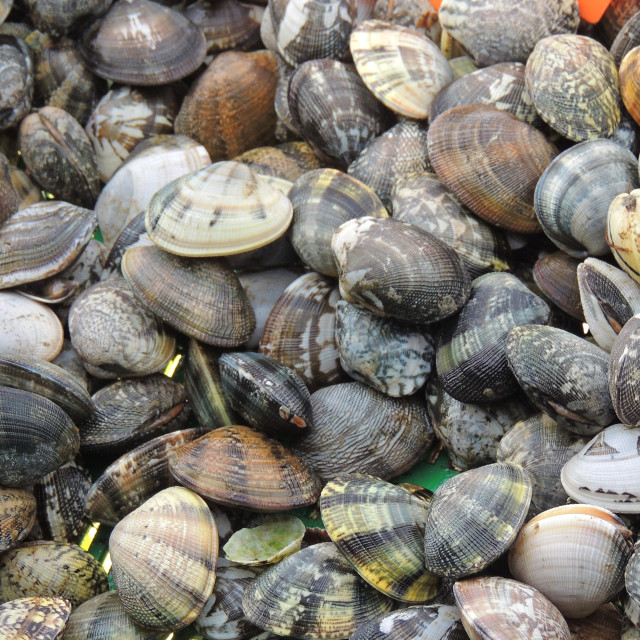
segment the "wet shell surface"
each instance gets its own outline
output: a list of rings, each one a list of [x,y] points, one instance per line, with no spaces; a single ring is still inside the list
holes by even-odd
[[[563,251],[557,251],[543,256],[536,261],[533,268],[533,278],[536,285],[548,299],[561,309],[578,320],[584,321],[584,314],[582,310],[577,274],[577,270],[581,262]]]
[[[428,512],[425,528],[425,562],[427,569],[443,577],[456,579],[477,573],[489,565],[510,547],[526,517],[532,493],[532,485],[528,474],[522,467],[505,463],[495,463],[476,469],[472,469],[445,481],[435,492]]]
[[[67,599],[56,597],[30,597],[11,601],[0,605],[0,625],[6,640],[55,640],[60,639],[71,610],[71,605]]]
[[[626,424],[635,425],[640,425],[640,412],[638,406],[637,390],[638,364],[638,327],[640,319],[640,314],[629,319],[613,342],[609,366],[609,390],[614,409],[619,419]]]
[[[231,255],[262,247],[283,235],[292,220],[292,203],[279,191],[258,178],[256,174],[246,165],[230,161],[222,161],[178,179],[164,187],[153,196],[147,208],[145,223],[149,235],[157,245],[172,253],[193,257]]]
[[[364,82],[374,95],[386,106],[396,112],[409,118],[424,119],[428,117],[431,103],[439,90],[453,80],[453,72],[445,56],[433,41],[415,30],[392,23],[378,20],[368,20],[360,23],[353,31],[350,40],[350,47],[356,68]]]
[[[610,204],[607,216],[606,240],[616,261],[620,267],[636,281],[640,283],[640,248],[639,235],[638,199],[640,195],[640,189],[635,189],[628,193],[624,192],[614,198]]]
[[[246,591],[243,600],[243,608],[246,616],[252,623],[279,635],[285,634],[307,639],[336,639],[348,637],[362,624],[375,617],[388,613],[392,607],[392,601],[362,581],[333,543],[325,542],[301,550],[266,571],[254,581]]]
[[[306,463],[279,443],[262,433],[240,424],[219,428],[181,448],[169,462],[171,472],[180,483],[190,488],[209,500],[219,504],[267,512],[283,511],[289,509],[313,504],[320,494],[321,482]]]
[[[545,122],[565,137],[575,141],[589,140],[611,136],[620,122],[620,99],[616,66],[612,56],[600,43],[589,37],[572,34],[550,36],[538,41],[526,64],[525,78],[535,106]]]
[[[428,508],[427,504],[404,489],[370,476],[358,474],[348,475],[337,476],[327,484],[321,494],[319,502],[323,522],[332,540],[363,579],[379,591],[392,598],[405,602],[423,602],[435,596],[439,587],[439,578],[424,568],[424,525]]]
[[[123,606],[132,619],[143,626],[159,630],[177,630],[188,625],[196,619],[211,595],[215,579],[215,567],[218,554],[218,536],[215,521],[205,502],[197,495],[182,487],[170,487],[158,493],[118,523],[111,534],[109,544],[112,561],[112,575]]]
[[[33,494],[25,489],[3,488],[0,491],[0,551],[3,552],[14,547],[28,535],[35,522],[36,510],[36,502]]]
[[[210,258],[196,259],[174,255],[154,246],[130,247],[123,256],[121,267],[124,276],[140,303],[154,314],[182,333],[206,343],[222,347],[233,347],[241,345],[249,339],[255,329],[255,317],[250,303],[237,277],[224,261]]]

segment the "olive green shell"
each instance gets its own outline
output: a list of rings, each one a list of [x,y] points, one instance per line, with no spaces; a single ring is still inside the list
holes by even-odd
[[[278,634],[307,639],[339,639],[348,637],[362,624],[375,617],[388,613],[393,605],[393,601],[363,582],[332,542],[324,542],[301,550],[265,571],[246,590],[243,599],[243,609],[248,619],[259,627]]]
[[[423,602],[434,597],[438,593],[439,578],[424,568],[424,552],[423,537],[428,505],[404,489],[371,476],[359,474],[345,475],[332,479],[324,488],[319,503],[323,522],[332,540],[364,580],[389,597],[406,602]]]
[[[32,493],[24,489],[12,488],[1,488],[0,493],[0,553],[15,546],[28,535],[35,522],[36,510],[36,501]]]
[[[15,600],[0,605],[0,625],[4,640],[55,640],[60,638],[71,610],[71,605],[69,601],[63,598],[55,597],[30,597]]]
[[[505,463],[495,463],[476,469],[472,469],[445,481],[435,492],[427,516],[425,528],[425,564],[429,570],[444,577],[456,579],[477,573],[489,565],[510,547],[526,517],[532,493],[532,485],[529,475],[522,467]]]

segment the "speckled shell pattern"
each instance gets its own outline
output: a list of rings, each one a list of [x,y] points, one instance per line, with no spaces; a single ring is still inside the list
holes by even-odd
[[[534,190],[541,175],[558,152],[555,146],[538,130],[508,113],[483,105],[467,105],[450,109],[431,124],[428,134],[428,150],[430,162],[439,178],[473,212],[488,222],[502,228],[523,233],[537,232],[540,228],[534,209]]]
[[[638,408],[637,387],[639,353],[640,321],[640,314],[637,314],[627,321],[614,341],[611,350],[611,355],[609,365],[609,390],[614,409],[619,419],[626,424],[635,425],[640,425],[640,412]]]
[[[511,546],[524,522],[532,495],[532,485],[528,474],[522,467],[505,463],[494,463],[476,469],[472,469],[445,481],[435,492],[428,512],[425,528],[425,563],[428,570],[447,578],[457,579],[477,573],[493,562]]]
[[[623,598],[624,611],[627,616],[637,627],[636,622],[640,621],[640,552],[636,546],[629,560],[625,569],[625,586],[626,592]]]
[[[365,473],[387,480],[401,474],[415,464],[426,452],[433,441],[433,432],[424,403],[416,398],[391,398],[359,382],[352,382],[328,386],[311,394],[313,425],[291,443],[291,447],[326,481],[342,473]]]
[[[135,622],[152,629],[174,631],[187,626],[196,619],[212,592],[215,579],[215,567],[218,554],[218,535],[214,519],[205,502],[197,495],[182,487],[170,487],[156,494],[118,523],[111,533],[109,545],[112,561],[112,576],[122,603],[127,613]]]
[[[332,542],[324,542],[301,550],[285,559],[259,576],[245,592],[243,603],[244,612],[251,622],[269,631],[305,639],[338,639],[348,637],[364,622],[390,612],[394,602],[361,580],[351,566]]]
[[[22,38],[15,36],[3,34],[0,38],[0,68],[3,78],[3,86],[0,92],[0,104],[2,108],[2,114],[0,118],[0,130],[4,131],[18,124],[30,112],[34,90],[34,82],[33,61],[28,47]]]
[[[616,420],[607,384],[609,355],[599,347],[580,337],[558,328],[538,325],[529,325],[512,329],[507,336],[506,351],[510,368],[530,400],[544,412],[551,416],[566,428],[581,435],[594,435]]]
[[[506,273],[488,273],[473,281],[469,301],[457,316],[440,332],[436,352],[436,366],[439,378],[446,391],[460,402],[469,403],[480,403],[505,398],[518,391],[518,384],[508,366],[505,342],[508,332],[515,327],[530,324],[546,324],[550,319],[550,309],[544,301],[529,290],[516,276]]]
[[[3,487],[0,491],[0,552],[3,552],[15,546],[28,535],[35,522],[36,512],[36,503],[35,498],[31,492],[25,489]]]
[[[405,602],[423,602],[435,596],[439,589],[439,578],[424,568],[424,525],[428,508],[427,504],[404,489],[371,476],[354,474],[339,476],[328,482],[322,492],[319,502],[323,522],[332,540],[363,579],[379,591],[392,598]]]
[[[7,640],[19,640],[23,638],[38,640],[55,640],[60,638],[71,610],[71,605],[67,599],[56,597],[31,597],[16,600],[0,605],[0,625]]]
[[[547,298],[561,309],[578,320],[584,321],[577,275],[577,270],[582,261],[569,255],[563,251],[557,251],[541,257],[535,262],[532,273],[535,284]]]

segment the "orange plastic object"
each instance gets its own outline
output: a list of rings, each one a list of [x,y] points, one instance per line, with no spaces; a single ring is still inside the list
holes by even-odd
[[[430,4],[433,6],[436,11],[439,10],[441,3],[442,0],[429,0]]]
[[[598,23],[611,2],[611,0],[579,0],[580,14],[583,20],[593,24]]]

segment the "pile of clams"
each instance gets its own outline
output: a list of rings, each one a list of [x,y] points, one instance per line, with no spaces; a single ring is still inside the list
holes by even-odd
[[[580,0],[260,0],[164,0],[0,1],[0,636],[9,640],[243,640],[284,636],[313,640],[557,640],[640,639],[640,169],[640,0],[613,0],[597,25],[580,19]]]

